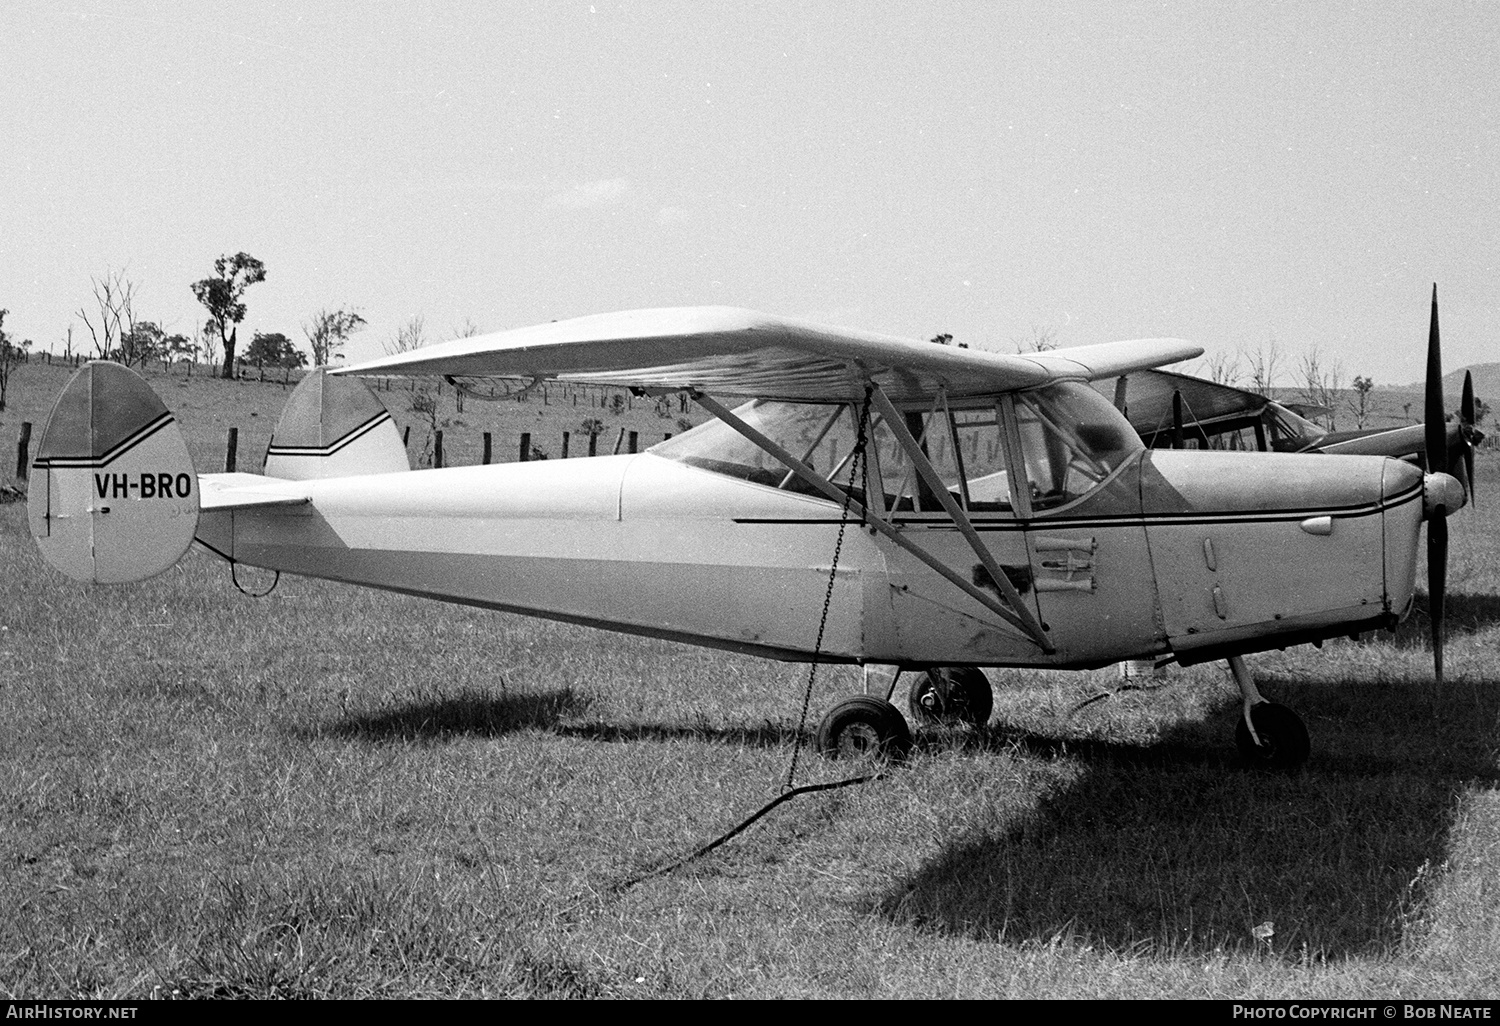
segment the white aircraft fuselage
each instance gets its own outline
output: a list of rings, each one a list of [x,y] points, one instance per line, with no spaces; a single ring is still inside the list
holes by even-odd
[[[731,477],[648,454],[453,468],[282,483],[307,497],[306,504],[202,511],[196,535],[202,543],[242,564],[778,658],[805,659],[814,653],[830,572],[834,581],[820,658],[880,664],[1085,667],[1170,654],[1189,663],[1393,624],[1411,603],[1423,491],[1420,470],[1390,458],[1143,451],[1125,462],[1104,485],[1073,505],[1032,518],[974,513],[973,525],[1055,647],[1050,654],[906,551],[853,519],[845,528],[840,507],[825,499]],[[985,575],[952,522],[938,515],[892,513],[893,526],[940,559]]]

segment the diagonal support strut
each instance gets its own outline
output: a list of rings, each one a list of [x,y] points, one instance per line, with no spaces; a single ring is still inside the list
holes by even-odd
[[[968,527],[966,536],[999,587],[1005,590],[1014,607],[1009,607],[910,540],[894,526],[818,474],[768,437],[742,420],[726,407],[700,391],[690,390],[692,398],[728,426],[752,442],[783,465],[800,480],[830,500],[841,505],[847,501],[849,512],[908,552],[1025,635],[1049,655],[1055,650],[1033,617],[1028,614],[1008,580],[994,563],[961,509],[955,521],[961,531]],[[893,421],[887,413],[887,421],[897,435],[910,439],[897,414]],[[882,411],[891,406],[877,387],[875,393],[877,402],[884,401]],[[924,456],[919,462],[937,478]]]

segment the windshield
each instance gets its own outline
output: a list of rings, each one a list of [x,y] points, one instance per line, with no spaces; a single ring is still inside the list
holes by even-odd
[[[1060,507],[1092,491],[1133,455],[1145,448],[1144,444],[1124,417],[1095,390],[1076,382],[1064,382],[1016,395],[1015,403],[1016,417],[1033,510],[1042,510]]]

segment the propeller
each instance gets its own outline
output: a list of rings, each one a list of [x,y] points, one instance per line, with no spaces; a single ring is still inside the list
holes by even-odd
[[[1424,480],[1424,502],[1428,523],[1428,583],[1431,631],[1436,681],[1440,687],[1443,680],[1443,634],[1448,536],[1447,515],[1462,507],[1468,496],[1464,482],[1449,474],[1450,453],[1444,407],[1436,284],[1433,287],[1424,404],[1426,476]],[[1472,431],[1463,422],[1473,423],[1474,407],[1471,381],[1466,378],[1464,405],[1459,428],[1461,462],[1457,472],[1472,481]]]

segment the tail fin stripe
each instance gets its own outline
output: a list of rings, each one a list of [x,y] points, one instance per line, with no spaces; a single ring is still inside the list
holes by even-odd
[[[33,463],[34,468],[43,470],[69,468],[97,468],[105,466],[124,455],[156,433],[174,422],[175,418],[171,413],[164,413],[120,442],[107,452],[99,456],[38,456]]]
[[[327,446],[318,447],[270,445],[266,455],[289,456],[330,456],[391,419],[391,415],[387,412],[383,411]]]

